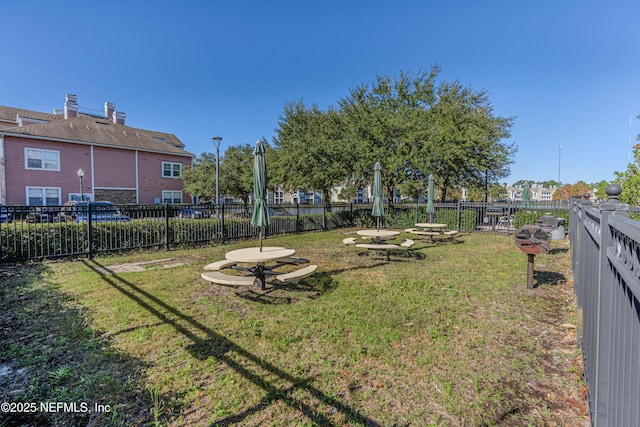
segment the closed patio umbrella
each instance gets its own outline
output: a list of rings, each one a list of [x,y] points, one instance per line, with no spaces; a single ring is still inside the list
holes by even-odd
[[[427,206],[426,211],[429,215],[429,222],[432,223],[434,222],[434,216],[435,212],[434,203],[434,178],[431,173],[428,178]]]
[[[379,231],[380,227],[381,217],[384,217],[384,210],[382,198],[382,190],[381,167],[379,163],[380,162],[376,162],[374,168],[373,201],[372,217],[377,217],[377,228]]]
[[[267,174],[265,160],[265,148],[262,141],[257,141],[254,153],[253,189],[254,203],[254,208],[251,223],[252,226],[260,227],[259,240],[260,251],[262,251],[262,241],[264,233],[264,228],[269,225],[270,221],[267,203],[266,199],[267,195]]]
[[[531,194],[530,187],[528,183],[525,183],[523,189],[522,196],[523,204],[523,208],[530,208],[530,204]]]

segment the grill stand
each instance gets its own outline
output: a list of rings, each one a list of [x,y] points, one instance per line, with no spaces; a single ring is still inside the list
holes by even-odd
[[[527,268],[527,289],[533,289],[534,287],[534,264],[535,254],[527,254],[528,259]]]

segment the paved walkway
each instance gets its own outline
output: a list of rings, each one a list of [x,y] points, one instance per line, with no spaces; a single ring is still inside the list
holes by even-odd
[[[163,259],[148,261],[113,265],[98,269],[107,274],[114,274],[128,272],[139,272],[154,268],[170,268],[180,266],[186,264],[183,261],[172,258],[166,258],[168,259]]]

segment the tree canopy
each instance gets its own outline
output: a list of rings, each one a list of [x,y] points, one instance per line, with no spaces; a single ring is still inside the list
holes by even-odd
[[[285,104],[272,145],[267,150],[269,187],[282,186],[284,190],[316,190],[321,192],[325,205],[330,207],[332,189],[336,186],[360,187],[373,182],[373,167],[376,162],[381,163],[383,188],[389,201],[393,201],[391,196],[397,187],[414,199],[426,192],[426,180],[430,173],[434,175],[437,193],[443,201],[451,191],[464,187],[482,192],[488,185],[496,195],[500,194],[499,180],[507,176],[517,147],[507,141],[515,118],[495,116],[487,91],[476,91],[457,82],[436,81],[441,70],[437,64],[425,72],[402,72],[397,76],[377,75],[374,82],[357,86],[337,102],[337,106],[323,110],[314,104],[307,106],[302,100]],[[220,193],[246,199],[251,192],[252,147],[246,146],[229,147],[222,160]],[[210,178],[215,171],[214,156],[205,152],[184,175],[185,190],[208,201],[214,198],[215,181]]]
[[[402,72],[397,77],[378,75],[374,83],[357,87],[338,102],[338,107],[322,111],[315,105],[307,108],[302,101],[286,104],[273,145],[279,150],[278,160],[287,165],[279,178],[290,187],[321,190],[326,204],[332,187],[338,184],[362,185],[372,182],[374,162],[381,163],[383,185],[389,199],[394,189],[399,187],[410,192],[412,197],[425,189],[424,181],[429,174],[433,174],[442,199],[446,198],[448,189],[464,186],[470,188],[484,188],[486,178],[492,184],[507,176],[516,150],[514,145],[506,142],[514,119],[495,116],[486,92],[464,87],[458,82],[437,84],[436,79],[440,71],[440,66],[435,66],[428,72],[408,73]]]
[[[253,147],[246,145],[228,147],[220,161],[219,180],[219,189],[220,195],[232,196],[241,199],[246,205],[253,188]],[[215,200],[216,192],[215,183],[216,171],[215,154],[205,152],[200,156],[195,158],[192,167],[183,169],[183,178],[185,191],[193,195],[198,195],[202,202],[211,202]]]
[[[284,188],[292,190],[305,189],[321,191],[324,205],[330,206],[331,196],[331,189],[338,183],[345,181],[351,174],[347,166],[352,158],[347,145],[343,143],[344,135],[342,128],[343,123],[340,112],[330,108],[325,113],[316,106],[306,107],[302,101],[285,104],[283,115],[280,119],[274,144],[278,154],[274,159],[275,167],[275,182],[279,182]]]
[[[552,200],[568,200],[574,197],[582,197],[586,193],[591,191],[589,185],[582,181],[578,181],[577,183],[565,185],[555,191],[552,197]]]

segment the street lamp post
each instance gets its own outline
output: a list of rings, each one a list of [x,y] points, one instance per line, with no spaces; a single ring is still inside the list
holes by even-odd
[[[82,182],[84,174],[84,171],[80,168],[77,172],[77,176],[79,177],[80,183],[81,201],[84,201],[83,190],[83,186]]]
[[[213,139],[214,143],[216,146],[216,217],[218,217],[219,192],[219,147],[222,140],[222,137],[218,136],[215,136],[211,139]]]

